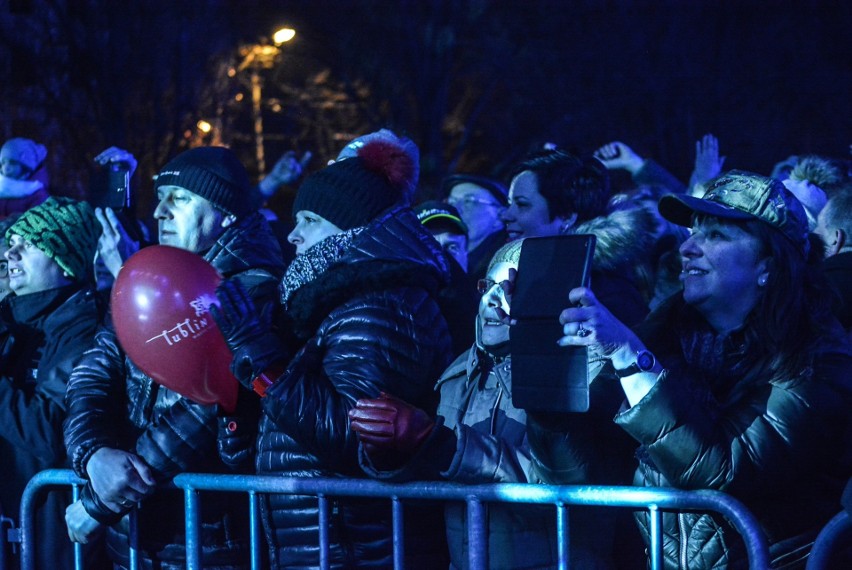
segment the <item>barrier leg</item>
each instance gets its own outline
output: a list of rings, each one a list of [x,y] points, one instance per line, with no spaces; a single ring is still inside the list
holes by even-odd
[[[330,548],[329,525],[329,509],[328,498],[324,495],[318,495],[319,519],[320,562],[320,568],[323,570],[330,570]]]
[[[201,570],[201,548],[199,536],[199,506],[198,491],[191,489],[185,489],[184,494],[185,507],[186,543],[186,548],[187,566],[188,570]]]
[[[650,566],[651,570],[663,570],[662,526],[662,514],[657,505],[649,505],[650,527],[650,550],[649,554],[650,558]]]
[[[259,498],[256,492],[250,490],[249,495],[250,553],[251,559],[251,566],[252,570],[261,570],[261,563],[259,517]]]
[[[404,526],[403,507],[401,501],[396,497],[392,497],[392,520],[393,552],[394,566],[395,570],[404,570],[405,566],[404,561],[405,544],[404,543]]]
[[[565,504],[560,502],[556,505],[557,527],[558,561],[558,566],[560,570],[568,570],[570,562],[570,526],[569,511]]]
[[[486,570],[488,567],[488,535],[486,527],[487,523],[484,504],[475,497],[468,497],[467,501],[467,515],[470,570]]]

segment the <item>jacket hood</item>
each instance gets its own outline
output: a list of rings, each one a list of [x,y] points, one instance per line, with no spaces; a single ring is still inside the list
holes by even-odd
[[[609,215],[597,217],[579,224],[572,229],[573,233],[595,235],[597,239],[594,256],[594,265],[596,270],[609,271],[616,270],[626,264],[635,266],[644,262],[655,240],[654,235],[657,228],[657,222],[651,213],[641,207],[613,211]]]
[[[395,207],[383,213],[369,224],[354,240],[351,247],[338,262],[334,263],[319,277],[295,291],[288,302],[290,316],[294,319],[299,336],[308,337],[332,310],[352,298],[372,292],[401,287],[417,287],[425,290],[436,298],[439,290],[446,286],[450,279],[449,261],[434,238],[422,226],[411,209],[407,207]]]
[[[339,263],[363,263],[368,262],[401,263],[416,266],[431,273],[444,285],[449,284],[450,274],[450,267],[448,259],[433,236],[423,227],[412,210],[407,207],[396,207],[386,211],[370,223],[365,230],[355,239],[353,246]]]

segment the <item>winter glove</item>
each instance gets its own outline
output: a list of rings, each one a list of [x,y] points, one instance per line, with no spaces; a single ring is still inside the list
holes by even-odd
[[[271,312],[273,307],[269,303],[259,315],[253,301],[241,284],[233,280],[225,280],[216,288],[216,294],[221,306],[211,306],[210,311],[225,339],[227,344],[233,355],[231,371],[241,384],[252,391],[252,381],[272,364],[285,358],[284,350],[279,339],[272,331]]]
[[[349,411],[351,429],[356,432],[368,453],[372,453],[380,449],[387,449],[402,452],[413,453],[431,433],[435,424],[426,412],[382,391],[378,399],[359,399],[355,407]]]

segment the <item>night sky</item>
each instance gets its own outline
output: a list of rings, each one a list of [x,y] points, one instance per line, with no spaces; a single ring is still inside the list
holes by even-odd
[[[852,8],[848,2],[818,2],[442,1],[280,2],[240,1],[134,2],[17,0],[0,4],[0,64],[4,138],[27,135],[48,145],[55,192],[85,195],[93,156],[111,144],[130,149],[140,159],[140,204],[147,204],[148,176],[187,145],[217,142],[234,147],[256,177],[248,72],[229,77],[226,70],[239,61],[238,47],[259,41],[283,24],[298,30],[272,68],[261,70],[267,163],[289,149],[315,151],[311,168],[320,168],[350,136],[386,125],[408,135],[420,145],[423,159],[422,192],[427,197],[446,173],[465,170],[504,178],[511,164],[545,141],[586,153],[611,140],[622,140],[643,156],[653,157],[685,181],[691,172],[695,141],[708,131],[718,136],[727,167],[769,173],[774,163],[792,154],[818,153],[836,157],[848,156],[851,135],[850,95],[852,84]],[[195,132],[197,120],[217,117],[217,141]]]

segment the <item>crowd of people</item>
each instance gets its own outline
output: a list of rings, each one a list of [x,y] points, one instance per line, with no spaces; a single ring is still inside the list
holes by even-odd
[[[47,148],[26,138],[11,138],[0,149],[0,374],[0,457],[8,473],[0,488],[0,514],[17,521],[23,487],[41,469],[69,467],[86,482],[77,499],[56,490],[38,508],[35,555],[37,568],[73,568],[73,543],[82,543],[87,568],[130,567],[131,512],[139,532],[138,554],[145,569],[185,567],[184,503],[169,483],[178,473],[191,472],[489,484],[625,485],[726,491],[753,512],[769,542],[773,568],[803,568],[817,533],[838,510],[852,465],[852,159],[799,155],[781,162],[769,176],[724,168],[718,140],[710,134],[696,142],[695,167],[687,184],[618,140],[583,155],[547,145],[518,161],[505,182],[475,173],[456,173],[444,179],[439,200],[418,201],[419,152],[414,141],[383,128],[353,140],[330,163],[309,173],[312,154],[287,153],[256,186],[231,149],[203,146],[184,151],[165,164],[154,179],[156,237],[123,212],[59,196],[46,175]],[[223,277],[210,311],[225,340],[238,390],[236,406],[202,403],[158,383],[127,354],[110,316],[109,289],[127,259],[149,243],[171,246],[202,257]],[[552,344],[585,350],[590,409],[583,413],[525,409],[513,403],[512,299],[526,240],[567,235],[595,236],[589,284],[570,290]],[[267,494],[260,496],[265,568],[319,567],[321,519],[330,541],[329,562],[332,568],[393,568],[392,512],[388,502],[332,497],[330,516],[322,518],[314,496]],[[570,568],[630,569],[645,567],[651,522],[647,512],[572,507]],[[560,563],[553,507],[493,504],[486,511],[487,554],[490,569],[555,568]],[[663,513],[663,555],[666,568],[731,570],[748,567],[744,545],[729,522],[714,513]],[[405,504],[405,568],[467,568],[469,530],[463,503]],[[203,568],[249,568],[250,513],[243,497],[225,492],[205,498],[199,525]],[[289,234],[280,240],[280,223],[263,205],[283,184],[298,185]],[[96,156],[98,164],[124,163],[132,177],[137,162],[131,152],[113,147]]]

